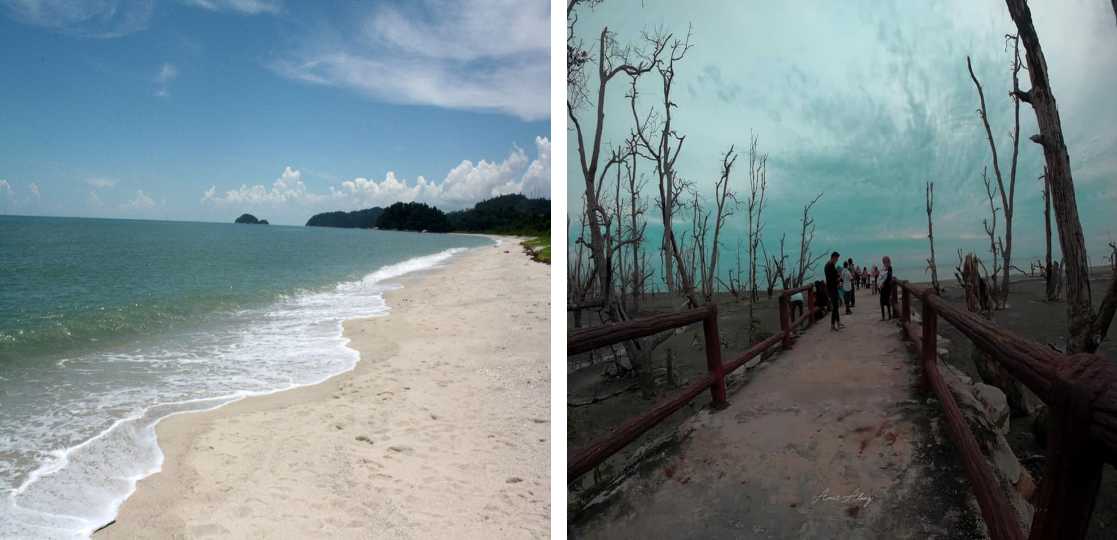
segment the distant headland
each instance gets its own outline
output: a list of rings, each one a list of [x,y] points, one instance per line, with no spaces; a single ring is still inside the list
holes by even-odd
[[[307,221],[306,226],[311,226],[437,232],[466,232],[533,235],[546,234],[550,228],[550,200],[542,198],[529,198],[518,193],[500,196],[477,203],[473,208],[446,213],[436,207],[416,202],[397,202],[385,208],[377,207],[349,212],[335,211],[316,214]]]
[[[235,221],[235,223],[240,224],[254,224],[267,225],[269,224],[266,219],[262,220],[257,219],[254,215],[246,213],[238,217]]]

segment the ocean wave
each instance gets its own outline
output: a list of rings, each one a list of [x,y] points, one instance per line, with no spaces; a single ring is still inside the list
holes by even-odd
[[[22,478],[0,505],[0,538],[81,538],[113,519],[124,501],[134,492],[138,481],[161,470],[164,458],[156,437],[156,426],[163,419],[173,415],[213,409],[241,399],[315,384],[354,368],[359,358],[342,334],[344,320],[388,314],[382,293],[393,288],[389,280],[441,265],[467,248],[452,248],[430,255],[415,257],[379,268],[359,280],[340,283],[329,290],[288,296],[265,308],[232,312],[219,328],[182,334],[167,341],[130,350],[98,353],[86,358],[71,356],[55,365],[76,376],[60,386],[59,394],[72,397],[53,401],[58,408],[21,427],[19,435],[0,443],[0,454],[20,452],[25,461],[31,459],[38,465],[22,475],[9,464],[0,470],[0,478]],[[66,441],[65,433],[95,428],[95,435],[47,452],[32,450],[31,445],[40,440]],[[113,377],[124,374],[133,386],[113,388]]]

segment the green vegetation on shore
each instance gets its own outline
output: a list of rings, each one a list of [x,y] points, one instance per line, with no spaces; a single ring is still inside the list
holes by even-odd
[[[528,236],[546,238],[548,261],[549,256],[550,200],[541,198],[529,198],[519,194],[508,194],[479,202],[473,208],[446,213],[436,207],[416,202],[403,203],[397,202],[386,208],[377,207],[351,212],[336,211],[317,214],[309,219],[305,226],[318,226],[348,228],[372,228],[396,230],[437,232],[464,232]]]
[[[550,233],[532,237],[520,243],[527,253],[533,260],[547,264],[551,264],[551,244]]]

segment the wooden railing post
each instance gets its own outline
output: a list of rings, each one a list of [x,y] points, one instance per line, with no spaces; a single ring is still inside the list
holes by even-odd
[[[712,408],[716,410],[725,409],[728,405],[726,398],[726,389],[724,379],[724,371],[721,359],[720,337],[717,322],[717,311],[715,307],[703,321],[705,344],[708,370],[713,379],[710,387],[712,398]]]
[[[1102,474],[1104,457],[1093,444],[1090,435],[1092,394],[1088,382],[1091,372],[1090,363],[1107,361],[1103,358],[1086,354],[1080,354],[1067,360],[1052,384],[1047,462],[1033,520],[1030,539],[1059,539],[1078,540],[1086,537]]]
[[[781,294],[779,298],[779,309],[780,325],[782,336],[782,347],[788,350],[791,346],[791,333],[789,307],[789,300],[786,294]]]

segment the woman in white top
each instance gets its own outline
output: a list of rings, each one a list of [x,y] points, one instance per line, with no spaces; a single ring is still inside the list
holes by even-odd
[[[852,300],[852,275],[850,269],[851,262],[847,261],[843,266],[840,276],[842,287],[844,292],[845,314],[851,314]]]

